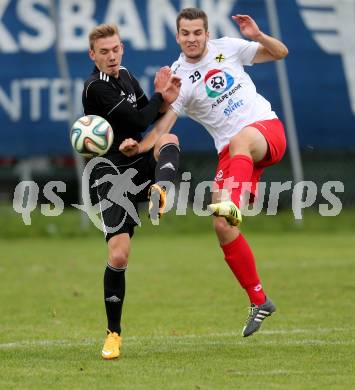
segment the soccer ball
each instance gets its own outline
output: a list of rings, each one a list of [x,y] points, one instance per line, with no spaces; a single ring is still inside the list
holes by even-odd
[[[76,120],[71,129],[70,136],[71,143],[74,149],[80,154],[85,157],[103,156],[110,148],[112,144],[114,136],[111,125],[102,117],[95,115],[87,115]]]

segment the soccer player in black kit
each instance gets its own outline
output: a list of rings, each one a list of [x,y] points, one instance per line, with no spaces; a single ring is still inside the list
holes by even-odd
[[[150,210],[151,218],[158,218],[164,210],[167,186],[160,185],[161,182],[173,182],[177,173],[179,161],[179,146],[177,137],[172,134],[161,134],[157,142],[153,141],[150,151],[136,154],[141,135],[169,106],[177,98],[180,88],[180,80],[172,75],[168,67],[161,68],[157,73],[154,82],[155,92],[149,101],[138,82],[127,69],[121,66],[123,47],[117,26],[110,24],[103,24],[94,28],[89,35],[89,55],[95,64],[94,71],[85,83],[82,98],[85,115],[98,115],[106,119],[112,126],[114,133],[114,142],[105,157],[110,162],[96,164],[92,173],[95,184],[90,186],[91,198],[99,199],[103,227],[108,247],[108,262],[104,276],[104,297],[108,323],[107,334],[102,353],[103,359],[112,359],[120,356],[121,338],[121,315],[125,292],[125,276],[134,228],[137,224],[137,202],[150,199]],[[115,189],[115,185],[123,187],[115,190],[121,199],[115,199],[111,207],[102,207]],[[122,154],[119,149],[124,147],[126,152],[131,148],[135,155],[131,157]],[[122,205],[128,202],[135,208],[127,211]],[[143,190],[137,193],[134,189],[145,186]],[[149,180],[153,185],[143,186]],[[115,183],[115,176],[120,183]]]

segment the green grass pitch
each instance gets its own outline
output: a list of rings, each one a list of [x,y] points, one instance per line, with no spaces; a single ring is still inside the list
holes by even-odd
[[[245,219],[245,234],[254,249],[259,272],[266,290],[277,305],[277,312],[264,322],[260,332],[249,338],[242,338],[241,331],[247,315],[248,300],[226,266],[207,218],[190,218],[188,230],[184,231],[184,218],[162,220],[160,227],[140,228],[134,239],[127,277],[126,299],[124,307],[122,357],[114,361],[101,361],[100,354],[105,332],[102,280],[106,257],[106,245],[97,233],[88,237],[72,236],[26,238],[23,232],[20,240],[12,237],[0,240],[1,255],[0,268],[0,329],[0,389],[192,389],[355,389],[355,235],[349,226],[340,230],[314,227],[295,229],[275,228],[275,221],[282,221],[282,217],[269,217],[267,228],[255,228],[258,217]],[[331,224],[335,226],[337,219],[333,217]]]

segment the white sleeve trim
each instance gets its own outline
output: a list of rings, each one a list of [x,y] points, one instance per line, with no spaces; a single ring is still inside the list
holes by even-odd
[[[141,96],[140,96],[135,100],[137,101],[142,98],[145,94],[144,91]]]
[[[171,104],[169,108],[170,109],[177,115],[179,116],[181,111],[181,108],[180,110],[177,108],[173,106],[175,105]]]
[[[87,99],[88,91],[88,90],[90,86],[93,82],[97,81],[98,80],[94,80],[90,82],[87,87],[85,92],[85,96]]]

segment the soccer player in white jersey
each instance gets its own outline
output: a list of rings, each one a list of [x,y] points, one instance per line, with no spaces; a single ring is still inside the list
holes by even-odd
[[[253,253],[238,227],[242,218],[239,209],[244,196],[245,203],[246,188],[249,193],[249,202],[253,201],[257,194],[257,184],[265,167],[278,163],[284,155],[286,143],[283,125],[271,107],[270,103],[260,95],[250,77],[244,70],[245,65],[283,59],[288,54],[288,50],[282,42],[263,33],[249,15],[238,15],[231,17],[239,26],[241,34],[249,40],[225,37],[209,41],[207,14],[202,10],[195,8],[186,8],[180,12],[177,18],[177,30],[176,39],[182,50],[180,57],[171,67],[172,71],[182,79],[182,87],[178,98],[153,129],[139,144],[133,140],[126,140],[121,145],[121,150],[129,155],[148,150],[162,133],[170,131],[180,113],[184,110],[189,117],[202,124],[213,138],[219,157],[212,203],[209,207],[214,215],[213,219],[214,227],[227,263],[249,297],[251,305],[242,336],[247,337],[258,330],[263,320],[277,309],[270,299],[266,296],[257,273]],[[225,201],[223,189],[228,189],[229,199]]]

